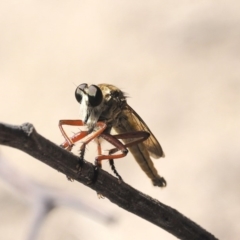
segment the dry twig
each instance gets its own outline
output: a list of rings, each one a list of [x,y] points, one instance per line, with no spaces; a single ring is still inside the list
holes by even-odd
[[[97,181],[93,184],[89,184],[94,175],[94,166],[85,160],[80,172],[77,171],[76,166],[78,162],[78,157],[54,144],[37,133],[32,124],[26,123],[20,126],[16,126],[0,123],[0,144],[6,145],[12,147],[17,148],[23,151],[68,176],[96,191],[101,194],[120,207],[139,216],[156,225],[164,229],[180,239],[193,240],[217,240],[214,236],[186,217],[174,209],[161,203],[157,200],[150,197],[140,192],[123,182],[124,183],[119,184],[117,179],[103,170],[99,170]]]

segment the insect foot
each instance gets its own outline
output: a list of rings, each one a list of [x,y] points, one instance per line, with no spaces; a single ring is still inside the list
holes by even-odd
[[[79,157],[78,164],[76,166],[77,170],[80,172],[82,168],[84,162],[83,158],[84,160],[84,156],[86,147],[85,143],[84,145],[83,143],[80,149]]]
[[[118,179],[118,183],[121,184],[122,184],[123,180],[122,179]]]
[[[98,176],[98,172],[99,166],[95,164],[94,168],[94,172],[92,180],[91,179],[91,184],[94,184],[97,180]]]
[[[167,186],[167,184],[166,180],[162,177],[152,180],[152,182],[154,186],[165,187]]]
[[[60,147],[66,149],[67,151],[71,151],[74,145],[75,144],[70,145],[69,144],[66,148],[63,143],[62,145],[61,143]]]
[[[113,159],[109,159],[109,163],[111,167],[112,170],[117,177],[118,179],[119,184],[121,184],[123,182],[122,178],[117,171],[115,167]]]
[[[79,173],[82,169],[82,167],[84,162],[82,158],[79,158],[78,161],[77,165],[76,166],[76,167]]]

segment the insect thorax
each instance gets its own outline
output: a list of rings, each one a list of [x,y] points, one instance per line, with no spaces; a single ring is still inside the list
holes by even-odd
[[[127,104],[126,101],[126,97],[122,91],[114,86],[110,85],[102,84],[99,85],[104,95],[103,110],[100,116],[99,120],[102,121],[106,122],[109,126],[113,126],[118,125],[119,120],[121,117],[122,113],[125,108]]]

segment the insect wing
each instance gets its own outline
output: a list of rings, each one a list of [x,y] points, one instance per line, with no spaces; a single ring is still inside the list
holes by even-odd
[[[143,142],[144,146],[145,146],[149,153],[153,158],[157,158],[164,157],[164,154],[161,146],[158,141],[153,134],[141,117],[128,105],[126,105],[125,110],[124,108],[123,113],[126,117],[125,121],[123,121],[121,122],[125,129],[123,130],[128,131],[145,131],[149,133],[150,133],[150,135],[148,139]],[[116,130],[119,132],[119,131],[117,128]]]

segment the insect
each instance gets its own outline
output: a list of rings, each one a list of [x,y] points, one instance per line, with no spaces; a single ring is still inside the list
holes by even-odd
[[[76,141],[81,141],[80,154],[80,159],[83,160],[85,149],[87,144],[95,138],[97,141],[98,155],[95,159],[95,166],[101,168],[102,160],[109,160],[109,162],[113,171],[120,181],[122,180],[115,167],[113,160],[127,155],[128,148],[141,168],[152,181],[154,186],[165,187],[166,183],[165,179],[159,175],[150,157],[157,158],[164,157],[163,151],[158,141],[142,119],[127,103],[125,94],[121,90],[114,86],[109,84],[90,85],[83,83],[78,86],[75,91],[76,100],[80,103],[80,110],[82,114],[82,120],[59,120],[59,127],[65,140],[60,146],[70,151]],[[71,137],[67,135],[63,128],[63,125],[82,126],[87,126],[88,130],[78,132]],[[100,138],[103,138],[114,146],[108,153],[104,155],[101,148]],[[115,136],[110,133],[113,128],[117,133]]]

